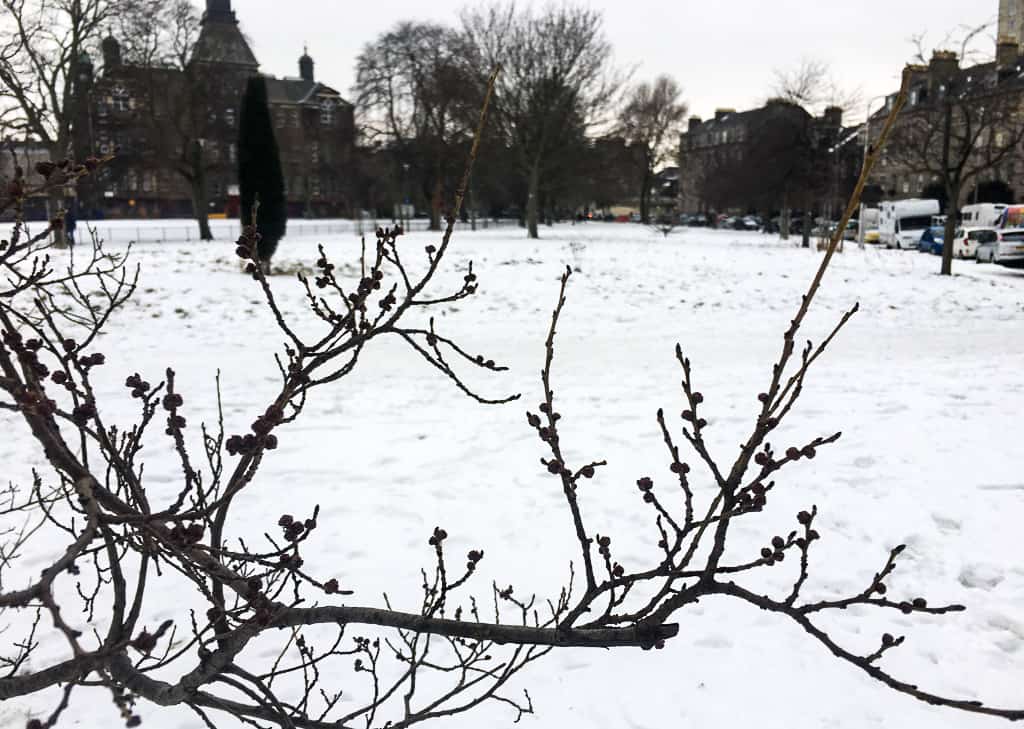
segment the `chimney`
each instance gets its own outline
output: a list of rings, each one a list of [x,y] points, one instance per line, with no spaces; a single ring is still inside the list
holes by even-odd
[[[731,108],[720,108],[715,110],[715,121],[720,121],[727,116],[731,114],[735,113],[735,109]]]
[[[823,120],[827,126],[838,129],[842,126],[843,112],[842,107],[830,106],[823,111]]]
[[[998,72],[1000,79],[1016,74],[1020,53],[1020,47],[1018,43],[1014,38],[1005,36],[999,38],[997,45],[996,62]]]
[[[688,121],[688,132],[692,133],[703,123],[702,118],[698,116],[691,116]]]
[[[955,51],[936,50],[933,54],[928,67],[928,72],[930,91],[930,97],[935,98],[939,95],[940,87],[947,85],[959,71],[959,60]]]

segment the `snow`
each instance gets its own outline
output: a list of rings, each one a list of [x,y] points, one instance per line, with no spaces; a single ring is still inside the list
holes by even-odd
[[[380,606],[385,590],[396,607],[416,610],[421,568],[432,566],[427,539],[436,524],[447,529],[452,555],[481,547],[486,553],[470,589],[488,604],[491,581],[515,585],[517,595],[555,597],[577,552],[560,485],[538,463],[546,452],[522,414],[540,402],[543,343],[564,265],[576,268],[560,326],[553,375],[564,446],[569,462],[610,461],[579,494],[590,530],[613,536],[615,557],[629,568],[646,563],[657,537],[634,483],[642,475],[666,485],[671,476],[654,413],[678,413],[682,404],[674,345],[681,342],[705,399],[711,449],[727,459],[749,432],[781,338],[822,255],[763,234],[686,229],[668,237],[628,223],[542,228],[543,240],[527,241],[520,230],[458,231],[443,280],[458,283],[470,258],[481,281],[479,294],[438,314],[439,331],[511,370],[500,375],[467,371],[467,378],[484,396],[524,393],[521,402],[485,407],[464,397],[399,342],[380,342],[365,353],[355,373],[313,399],[300,421],[279,431],[280,443],[227,529],[256,543],[284,511],[303,516],[322,505],[316,548],[305,551],[308,570],[356,591],[349,603]],[[939,277],[936,256],[848,246],[835,260],[803,335],[818,341],[856,300],[862,308],[812,373],[797,411],[777,439],[776,450],[842,429],[842,440],[783,472],[767,512],[735,526],[728,554],[737,560],[751,559],[772,536],[795,528],[795,512],[816,503],[820,513],[805,598],[826,597],[862,591],[898,542],[910,545],[889,585],[891,596],[967,603],[967,613],[935,618],[850,610],[822,621],[845,646],[869,654],[885,630],[909,639],[882,660],[889,671],[930,691],[1019,709],[1024,671],[1024,471],[1020,413],[1024,411],[1024,273],[956,261],[952,278]],[[795,625],[723,597],[678,612],[681,634],[662,651],[562,649],[519,674],[508,693],[528,689],[538,713],[522,721],[534,728],[659,729],[670,727],[985,729],[1002,721],[931,707],[891,691],[834,658]],[[136,370],[155,383],[173,365],[194,439],[199,420],[213,421],[214,374],[221,370],[227,432],[243,432],[275,392],[277,335],[252,280],[240,273],[230,241],[145,244],[132,252],[143,268],[139,296],[112,323],[99,348],[107,357],[99,392],[105,417],[127,424],[135,411],[122,380]],[[323,239],[299,234],[282,241],[276,266],[310,265],[322,241],[336,259],[356,260],[360,244],[352,233]],[[39,456],[8,414],[0,453],[10,478],[25,483]],[[147,447],[146,476],[152,500],[178,493],[178,467],[162,439]],[[118,720],[108,696],[77,691],[66,726],[114,726]],[[182,598],[170,579],[146,601],[144,625],[181,615]],[[436,725],[464,728],[511,725],[509,707],[492,704]],[[55,693],[0,706],[0,726],[21,727],[29,713],[53,708]],[[194,714],[142,704],[138,709],[151,729],[198,727]],[[740,581],[753,589],[785,595],[796,566],[789,562]],[[300,312],[303,295],[294,280],[282,275],[272,281],[288,312]],[[437,235],[415,232],[399,240],[404,250],[419,252]],[[708,499],[712,484],[694,467],[698,498]],[[358,694],[362,685],[346,672],[337,682]],[[221,714],[217,727],[240,726]]]

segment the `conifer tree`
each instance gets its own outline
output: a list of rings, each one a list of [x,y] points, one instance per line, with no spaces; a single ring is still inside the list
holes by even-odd
[[[263,77],[257,76],[249,79],[241,104],[239,131],[238,153],[241,217],[243,225],[251,224],[255,201],[259,202],[256,223],[261,238],[258,249],[260,260],[267,266],[286,230],[287,215],[282,168],[268,105],[266,83]]]

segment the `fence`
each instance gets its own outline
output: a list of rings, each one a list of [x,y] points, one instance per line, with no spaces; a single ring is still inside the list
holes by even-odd
[[[198,227],[196,221],[180,220],[156,220],[80,221],[76,235],[80,238],[90,230],[95,230],[99,238],[105,243],[122,244],[131,243],[177,243],[198,241]],[[376,219],[351,220],[347,219],[309,220],[289,220],[286,233],[293,237],[341,235],[360,235],[373,232],[380,226],[388,226],[396,224],[394,220]],[[241,230],[240,221],[234,220],[209,220],[212,233],[216,241],[231,241],[239,235]],[[518,220],[505,218],[476,218],[475,225],[478,230],[518,225]],[[425,231],[429,229],[429,221],[425,219],[407,220],[406,231]],[[470,227],[471,222],[461,224],[464,229]]]

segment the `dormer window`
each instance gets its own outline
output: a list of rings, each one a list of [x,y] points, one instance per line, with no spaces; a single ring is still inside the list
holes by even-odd
[[[111,100],[112,108],[116,111],[127,111],[131,109],[130,96],[127,90],[122,86],[118,85],[113,88]]]
[[[334,99],[325,98],[321,101],[320,108],[320,122],[322,126],[333,126],[335,113],[336,103]]]

